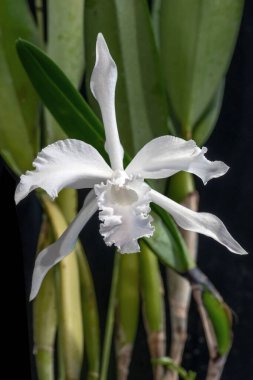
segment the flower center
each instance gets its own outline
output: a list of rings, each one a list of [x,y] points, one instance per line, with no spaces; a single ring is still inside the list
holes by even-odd
[[[121,205],[122,206],[128,206],[132,204],[138,200],[138,198],[137,194],[134,190],[125,188],[126,187],[112,186],[111,191],[111,199],[113,203],[116,203]]]
[[[150,195],[150,188],[140,176],[128,175],[122,171],[115,171],[111,179],[108,179],[106,183],[96,184],[94,188],[97,198],[99,210],[99,217],[101,221],[100,227],[100,231],[107,245],[115,245],[121,253],[129,253],[138,252],[140,248],[138,243],[138,239],[144,236],[148,237],[152,235],[154,230],[151,224],[152,219],[150,215],[150,209],[149,205],[151,200]]]

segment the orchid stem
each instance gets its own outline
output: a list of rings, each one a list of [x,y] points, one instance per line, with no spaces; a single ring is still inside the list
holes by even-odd
[[[188,313],[189,309],[191,296],[191,288],[188,282],[172,270],[168,268],[167,273],[168,290],[170,307],[171,327],[171,333],[170,356],[175,364],[180,366],[187,338]],[[191,173],[181,172],[171,178],[169,193],[170,197],[187,208],[196,211],[198,210],[198,194],[195,190],[195,186]],[[197,234],[191,231],[181,230],[182,235],[186,244],[190,256],[195,259],[197,255]],[[179,373],[171,367],[167,374],[166,380],[178,380]]]
[[[100,380],[107,380],[107,373],[108,371],[112,340],[113,330],[115,315],[116,298],[119,270],[120,258],[120,254],[116,252],[115,254],[113,270],[111,286],[109,302],[107,317],[106,324],[104,342],[103,347],[102,360],[101,375]]]

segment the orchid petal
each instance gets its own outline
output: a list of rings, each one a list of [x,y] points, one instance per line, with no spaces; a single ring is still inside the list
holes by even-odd
[[[212,178],[215,178],[224,175],[229,168],[226,164],[220,161],[210,161],[205,158],[206,148],[200,149],[193,140],[185,141],[187,140],[172,136],[163,136],[153,140],[145,145],[137,154],[125,170],[129,174],[134,173],[139,174],[144,178],[152,178],[156,179],[161,178],[166,178],[180,171],[186,171],[194,174],[200,177],[205,184]]]
[[[101,110],[104,126],[105,127],[106,141],[105,148],[110,157],[111,165],[113,170],[117,169],[122,170],[123,168],[123,157],[124,153],[120,141],[117,126],[115,108],[115,91],[117,79],[117,68],[115,63],[111,56],[107,45],[102,34],[100,32],[97,37],[96,50],[96,62],[92,74],[90,83],[91,91],[98,102]]]
[[[58,240],[54,243],[46,248],[38,255],[36,260],[33,274],[31,294],[30,295],[30,300],[34,299],[38,293],[42,282],[45,276],[51,268],[69,254],[73,249],[78,238],[80,232],[95,212],[97,209],[97,203],[95,198],[94,191],[91,191],[87,197],[82,208],[72,222]]]
[[[100,225],[100,232],[103,237],[106,244],[110,246],[114,244],[118,249],[120,253],[131,253],[138,252],[140,248],[138,243],[138,239],[145,236],[150,237],[153,233],[154,229],[151,225],[152,218],[149,214],[150,210],[149,204],[151,199],[149,195],[150,191],[150,187],[141,179],[132,177],[129,178],[121,172],[105,184],[95,185],[94,189],[97,196],[97,200],[100,212],[99,217],[102,222]]]
[[[158,192],[151,190],[151,197],[152,201],[170,213],[176,222],[181,228],[203,234],[212,238],[220,243],[226,247],[232,252],[239,254],[247,254],[247,252],[241,247],[239,243],[235,241],[228,231],[223,223],[219,218],[214,215],[207,213],[201,212],[199,213],[191,210],[175,202],[163,195]]]
[[[21,179],[15,193],[15,200],[17,204],[33,190],[40,187],[46,191],[53,200],[62,188],[69,187],[77,189],[82,188],[91,188],[95,184],[111,177],[112,171],[97,150],[90,145],[78,140],[70,139],[66,139],[52,144],[43,149],[38,155],[32,165],[37,169],[33,171],[27,171],[26,174],[21,176]]]

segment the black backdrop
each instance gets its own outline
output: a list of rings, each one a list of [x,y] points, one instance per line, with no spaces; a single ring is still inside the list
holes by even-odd
[[[197,183],[200,194],[200,209],[214,213],[222,219],[232,234],[251,254],[242,257],[229,253],[220,245],[208,238],[200,237],[200,247],[199,266],[208,275],[235,313],[234,342],[222,379],[227,380],[251,380],[253,376],[253,248],[252,240],[253,228],[253,74],[253,9],[251,0],[247,0],[237,45],[227,78],[224,102],[217,127],[206,145],[209,149],[208,158],[223,160],[232,168],[221,180],[213,180],[205,187]],[[1,273],[2,346],[4,350],[4,360],[2,364],[2,374],[6,369],[9,379],[15,376],[29,380],[36,380],[32,355],[31,332],[31,305],[27,302],[31,279],[36,241],[40,223],[40,208],[33,194],[18,207],[17,212],[13,201],[16,180],[1,160],[0,165]],[[84,243],[93,273],[101,318],[101,327],[103,332],[110,284],[113,256],[112,251],[105,246],[98,233],[98,219],[94,217],[81,236]],[[184,365],[198,372],[198,380],[204,379],[208,356],[201,325],[193,304],[190,311],[190,321],[189,336],[184,357]],[[151,380],[150,367],[142,322],[141,320],[131,367],[130,380]],[[18,356],[22,356],[22,365],[17,365],[15,359]],[[95,249],[92,241],[96,241]],[[114,378],[112,374],[107,379]],[[84,198],[82,193],[80,199]]]

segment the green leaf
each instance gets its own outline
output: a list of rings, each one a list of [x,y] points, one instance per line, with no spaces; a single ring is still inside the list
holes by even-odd
[[[231,347],[232,343],[232,319],[231,312],[227,305],[220,299],[208,290],[204,290],[202,294],[203,303],[213,326],[218,346],[218,351],[220,355],[224,355],[228,353]]]
[[[104,130],[100,121],[95,115],[88,105],[84,100],[65,75],[53,61],[44,53],[38,48],[29,42],[22,40],[18,40],[16,46],[21,61],[32,83],[45,105],[50,111],[65,132],[70,138],[74,138],[82,140],[94,146],[107,161],[108,157],[104,149]]]
[[[87,74],[87,93],[90,94],[89,82],[95,59],[95,43],[98,32],[103,32],[111,53],[118,67],[118,78],[116,94],[116,110],[120,135],[122,144],[129,154],[133,155],[147,142],[154,138],[168,133],[167,120],[168,114],[165,93],[163,89],[159,69],[158,55],[152,30],[151,20],[146,0],[113,0],[109,2],[105,2],[98,0],[87,0],[85,8],[85,39]],[[100,114],[95,100],[90,96],[89,100],[98,114]]]
[[[16,173],[23,171],[31,167],[32,160],[38,149],[38,98],[18,58],[15,48],[15,40],[21,36],[32,41],[37,41],[36,29],[32,18],[25,0],[21,0],[17,2],[14,0],[2,0],[0,3],[0,129],[1,133],[0,148],[2,154],[8,161],[8,163]]]
[[[193,262],[188,254],[184,241],[182,238],[170,216],[165,212],[163,213],[161,208],[159,217],[156,213],[151,213],[154,220],[155,231],[152,237],[145,239],[145,243],[151,248],[154,253],[163,264],[171,268],[180,273],[186,272],[191,268],[195,266],[195,263]],[[156,211],[157,213],[158,206],[157,207]]]
[[[33,156],[33,151],[32,146],[29,140],[28,133],[26,129],[26,125],[22,116],[20,108],[20,104],[17,98],[15,90],[12,84],[12,79],[2,46],[0,46],[0,128],[1,134],[0,145],[0,149],[3,156],[8,159],[8,163],[14,171],[18,174],[24,170],[31,167]]]
[[[69,0],[55,0],[53,1],[49,1],[48,8],[48,33],[47,52],[49,56],[61,69],[66,75],[75,87],[79,87],[83,75],[84,67],[83,25],[84,15],[84,0],[72,0],[70,3]]]
[[[171,216],[164,210],[155,204],[153,202],[152,206],[152,210],[156,213],[151,216],[153,216],[156,229],[154,236],[149,239],[144,240],[153,250],[161,262],[178,272],[183,274],[196,266],[195,262],[192,259],[188,253],[187,248],[181,234]],[[157,215],[159,218],[158,220]]]
[[[48,32],[47,37],[47,52],[49,56],[62,70],[67,76],[74,86],[74,87],[78,88],[82,79],[84,68],[84,50],[83,31],[84,9],[84,0],[78,0],[55,0],[48,2],[48,7],[47,11],[48,19],[47,28]],[[46,113],[47,129],[47,144],[66,137],[57,123],[49,113]]]
[[[161,10],[160,44],[162,67],[166,82],[166,86],[174,116],[184,136],[190,132],[214,96],[219,84],[226,73],[233,51],[240,24],[244,0],[193,0],[189,1],[181,0],[163,0]],[[182,18],[182,14],[187,16]]]
[[[193,130],[193,138],[200,147],[207,141],[213,130],[219,116],[222,105],[224,90],[225,80],[223,80],[218,89],[214,97],[204,113],[204,114],[196,124]]]
[[[211,282],[199,268],[194,268],[185,274],[185,277],[191,282],[194,297],[197,304],[201,316],[204,308],[209,318],[204,317],[205,328],[205,332],[212,346],[212,350],[216,351],[215,355],[226,356],[232,344],[232,314],[230,308],[225,303],[220,295]]]

